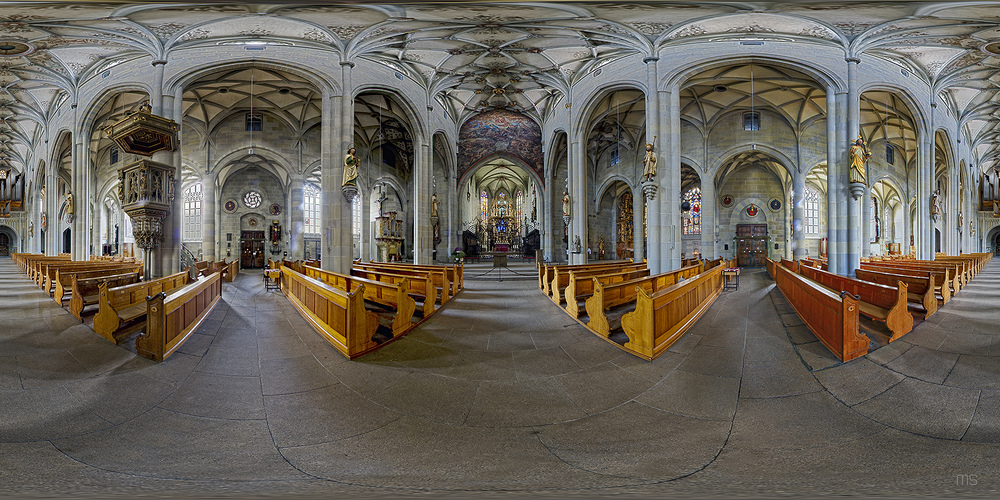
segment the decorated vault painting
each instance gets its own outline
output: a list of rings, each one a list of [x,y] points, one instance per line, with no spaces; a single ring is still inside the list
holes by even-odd
[[[543,178],[543,158],[540,127],[531,119],[519,113],[506,110],[494,110],[477,115],[464,123],[459,133],[458,179],[462,178],[472,167],[485,158],[494,154],[519,159],[536,173],[539,178]]]

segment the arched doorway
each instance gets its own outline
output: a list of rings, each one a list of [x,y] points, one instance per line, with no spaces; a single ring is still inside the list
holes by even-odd
[[[995,256],[1000,256],[1000,232],[995,235],[993,246],[993,251]]]

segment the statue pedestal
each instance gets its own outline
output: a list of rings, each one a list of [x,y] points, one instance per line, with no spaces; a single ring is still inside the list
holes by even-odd
[[[865,183],[855,182],[849,183],[849,191],[852,196],[854,200],[858,200],[864,193],[866,189]]]
[[[652,180],[648,180],[641,183],[642,192],[647,201],[654,199],[658,189],[658,185]]]
[[[347,202],[352,203],[354,199],[357,195],[359,191],[356,185],[349,184],[342,186],[342,192],[344,197]]]

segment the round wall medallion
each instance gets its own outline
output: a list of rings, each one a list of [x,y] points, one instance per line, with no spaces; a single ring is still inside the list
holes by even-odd
[[[256,227],[256,226],[258,222],[256,218],[250,218],[248,221],[249,226],[252,227]]]
[[[232,199],[228,199],[230,200],[226,200],[223,207],[226,213],[231,213],[235,212],[237,208],[237,204],[236,200]]]
[[[730,195],[724,195],[721,200],[722,205],[727,208],[732,206],[734,201],[733,197]]]
[[[782,206],[782,202],[776,198],[772,198],[769,202],[769,207],[772,211],[776,211],[780,210]]]
[[[269,208],[269,213],[272,215],[280,215],[281,211],[281,206],[277,204],[272,204]]]
[[[755,204],[751,204],[746,207],[746,212],[749,217],[755,217],[757,216],[759,212],[759,208],[754,205]]]

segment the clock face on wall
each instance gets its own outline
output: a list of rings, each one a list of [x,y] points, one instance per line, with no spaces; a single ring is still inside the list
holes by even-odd
[[[223,209],[228,213],[233,213],[237,208],[237,203],[234,199],[230,199],[226,201],[225,201]]]

